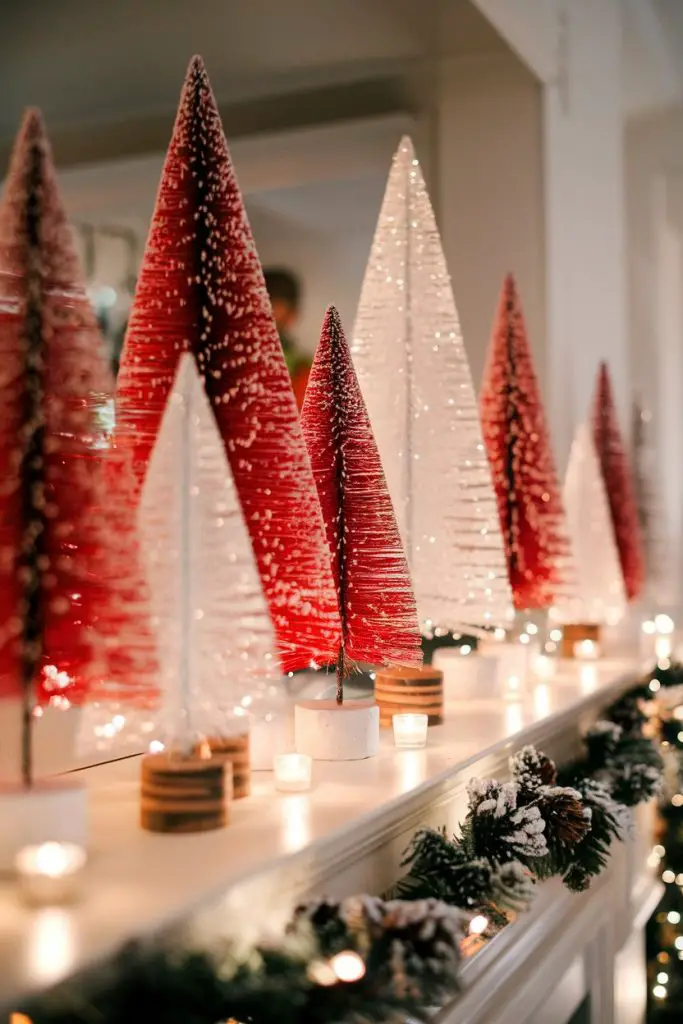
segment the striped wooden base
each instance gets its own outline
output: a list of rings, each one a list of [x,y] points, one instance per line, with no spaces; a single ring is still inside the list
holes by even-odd
[[[207,831],[223,827],[227,824],[226,766],[222,761],[191,756],[183,757],[161,753],[143,757],[141,765],[141,786],[140,823],[142,828],[152,832],[169,833],[187,833]]]
[[[208,742],[213,760],[217,759],[232,765],[233,790],[232,798],[236,800],[250,796],[251,788],[250,757],[249,733],[231,736],[209,737]]]
[[[380,712],[380,727],[391,728],[393,715],[403,713],[420,713],[428,715],[428,722],[430,726],[441,724],[443,720],[443,672],[430,667],[418,668],[397,667],[377,670],[375,682],[375,699]]]
[[[561,649],[562,658],[574,658],[574,645],[584,640],[590,640],[599,644],[601,632],[599,624],[586,624],[579,623],[575,624],[568,624],[563,627],[563,635]]]

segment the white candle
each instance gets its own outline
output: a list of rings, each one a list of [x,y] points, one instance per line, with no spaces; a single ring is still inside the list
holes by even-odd
[[[396,747],[405,749],[426,747],[427,740],[428,718],[427,714],[415,714],[405,713],[403,714],[396,714],[392,717],[394,741]]]
[[[574,644],[573,648],[574,658],[581,660],[596,660],[599,656],[599,646],[595,641],[588,639],[584,639]]]
[[[306,754],[290,753],[277,755],[274,759],[275,787],[279,792],[302,792],[310,789],[312,776],[312,758]]]
[[[79,878],[85,865],[87,857],[85,850],[76,844],[61,842],[46,842],[39,845],[23,847],[14,859],[22,893],[27,902],[37,905],[61,904],[70,900],[77,894]]]

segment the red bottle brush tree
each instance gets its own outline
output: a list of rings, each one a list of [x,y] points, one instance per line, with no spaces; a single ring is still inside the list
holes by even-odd
[[[98,449],[97,409],[114,388],[107,361],[74,250],[40,113],[28,111],[14,149],[0,213],[0,697],[22,697],[24,710],[23,774],[27,783],[31,775],[30,722],[36,702],[70,703],[111,698],[144,701],[153,695],[155,655],[152,637],[145,624],[145,590],[138,570],[134,510],[124,502],[124,472],[114,474],[115,488],[105,478],[105,453]]]
[[[337,309],[328,308],[306,391],[301,417],[302,426],[312,465],[323,515],[340,610],[341,628],[337,638],[338,704],[343,700],[343,680],[350,660],[383,665],[389,663],[420,664],[422,659],[420,632],[410,574],[374,436]]]
[[[603,361],[599,369],[593,408],[593,435],[607,493],[628,601],[634,601],[641,593],[645,576],[645,568],[643,546],[633,479],[619,425],[608,368]]]
[[[319,505],[290,381],[254,243],[208,78],[200,58],[193,58],[188,71],[165,164],[127,332],[117,385],[116,442],[133,450],[136,476],[141,485],[183,350],[193,351],[219,426],[246,519],[276,634],[283,670],[291,670],[334,659],[339,619]]]
[[[480,399],[484,438],[492,468],[514,602],[516,609],[545,609],[559,600],[570,587],[570,549],[564,511],[538,384],[527,339],[525,324],[514,279],[508,274],[503,285],[487,359]]]

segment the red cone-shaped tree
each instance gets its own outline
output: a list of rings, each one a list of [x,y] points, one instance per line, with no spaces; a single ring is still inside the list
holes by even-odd
[[[642,590],[644,579],[644,555],[634,486],[627,456],[620,429],[607,365],[603,361],[599,369],[593,409],[593,435],[607,493],[628,601],[636,599]]]
[[[11,160],[0,217],[0,696],[23,696],[24,709],[23,775],[31,781],[30,721],[35,701],[72,702],[114,696],[136,702],[151,696],[155,661],[150,632],[145,632],[144,591],[137,564],[134,510],[122,500],[125,476],[121,471],[106,482],[103,451],[97,449],[97,407],[114,390],[103,347],[74,252],[41,116],[32,110],[25,117]]]
[[[339,618],[318,500],[289,378],[262,273],[211,88],[200,58],[190,63],[165,164],[125,343],[117,387],[117,441],[133,447],[137,478],[142,482],[182,351],[194,351],[219,427],[246,519],[275,629],[283,670],[305,667],[312,661],[334,661]]]
[[[519,609],[546,609],[568,590],[570,550],[563,506],[538,384],[527,339],[525,326],[514,279],[509,274],[505,280],[494,325],[480,398],[484,437],[492,467],[515,607]]]
[[[340,610],[341,626],[338,642],[338,703],[342,702],[345,667],[348,659],[383,665],[389,663],[419,664],[421,660],[421,638],[410,574],[376,444],[337,309],[328,308],[306,391],[301,417],[302,426],[312,465],[323,515]]]

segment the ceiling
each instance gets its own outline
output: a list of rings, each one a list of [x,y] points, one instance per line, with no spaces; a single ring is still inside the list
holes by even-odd
[[[119,0],[115,3],[69,0],[46,4],[43,0],[1,0],[0,13],[0,144],[8,142],[15,132],[23,106],[40,105],[53,136],[86,145],[85,137],[117,124],[122,143],[138,131],[134,126],[162,118],[166,137],[188,59],[195,51],[203,55],[219,102],[229,105],[281,100],[284,94],[313,93],[387,78],[425,64],[429,58],[504,51],[505,45],[488,22],[467,0],[249,0]]]

